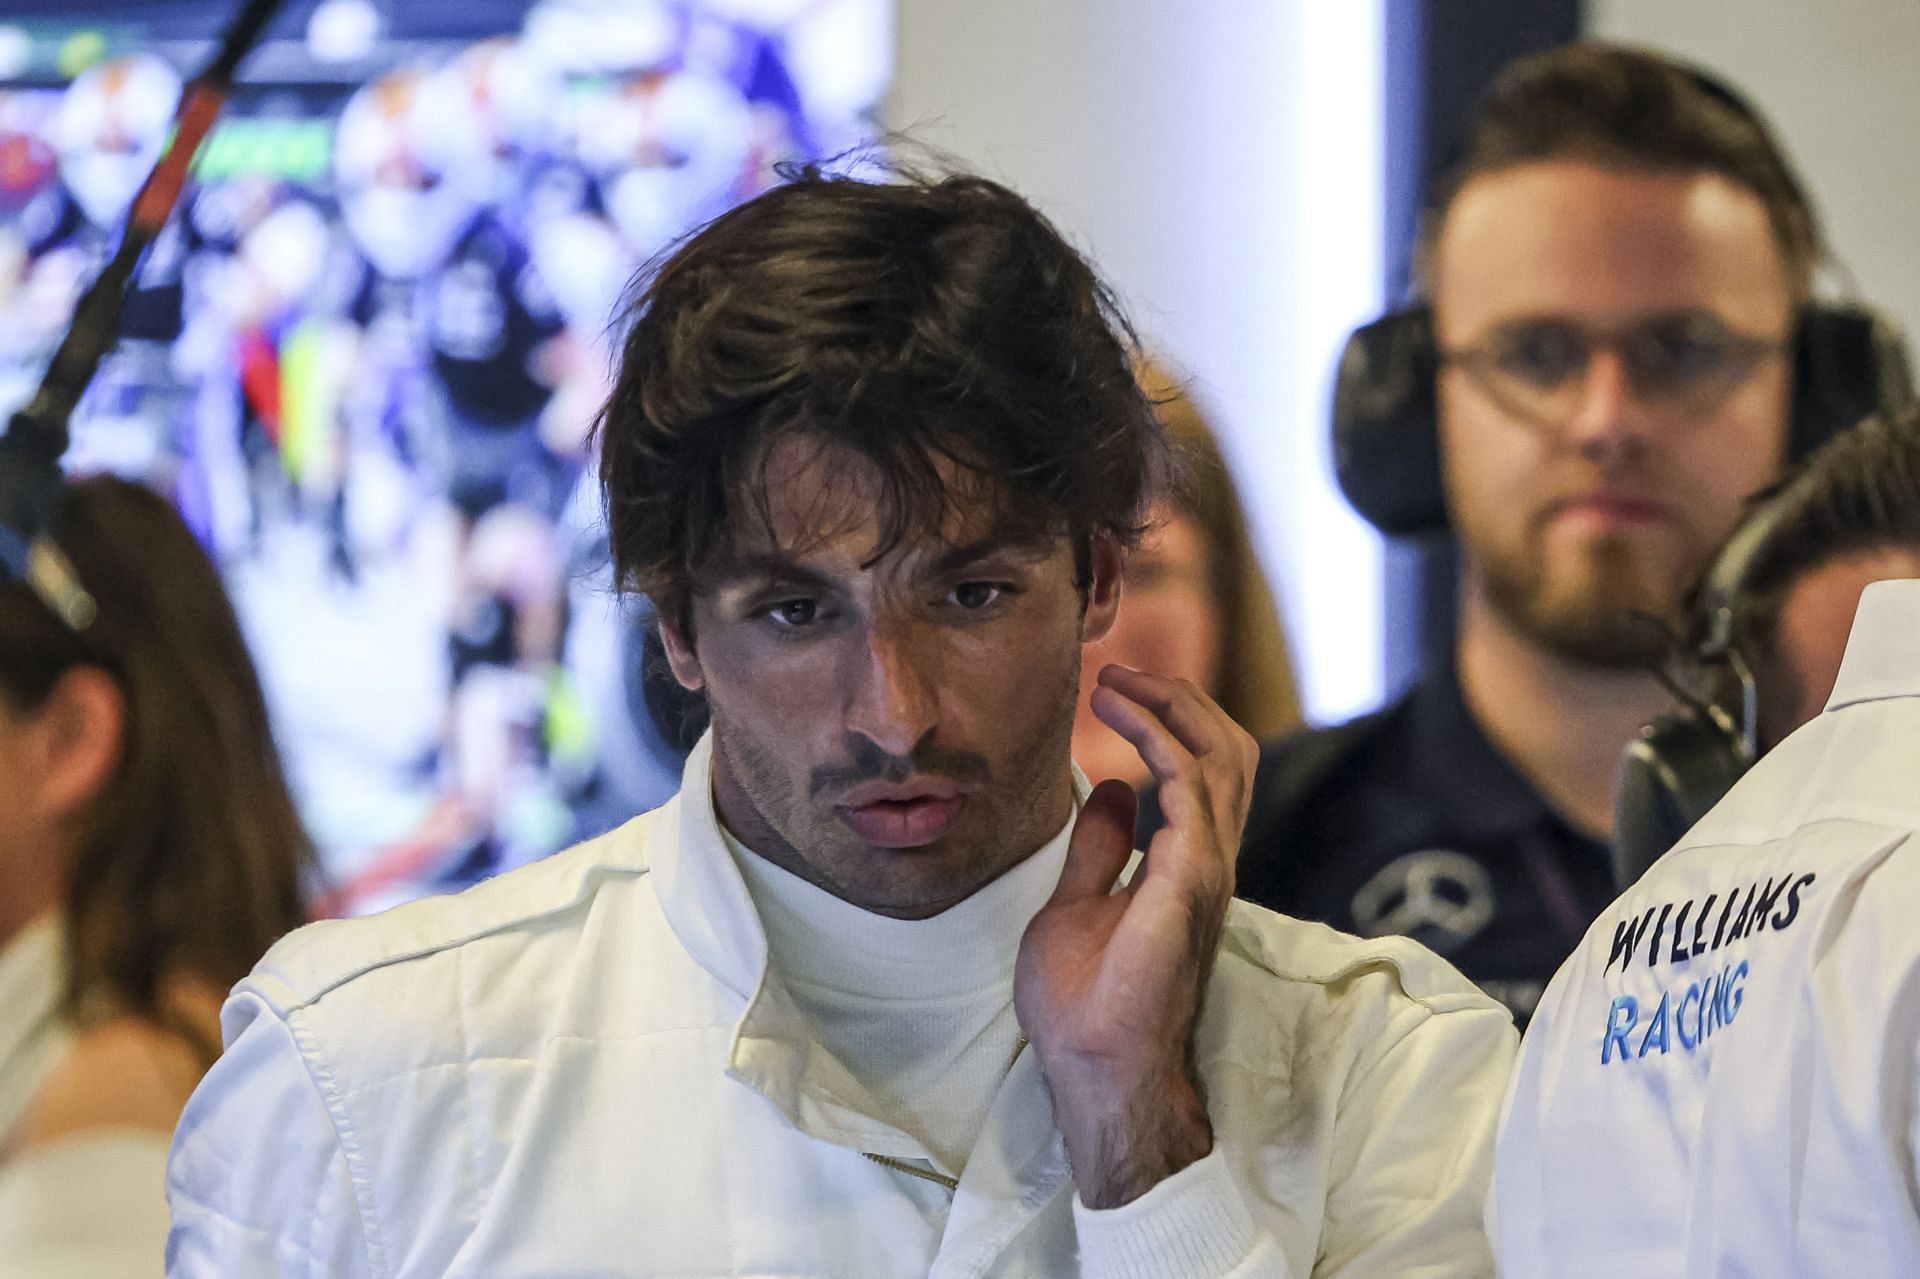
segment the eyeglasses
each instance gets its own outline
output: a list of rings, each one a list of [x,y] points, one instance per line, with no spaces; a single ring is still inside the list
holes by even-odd
[[[1574,419],[1586,394],[1591,363],[1598,351],[1612,351],[1620,361],[1633,394],[1643,407],[1665,420],[1684,422],[1709,413],[1748,382],[1768,358],[1785,350],[1790,340],[1738,332],[1710,312],[1681,311],[1659,315],[1616,330],[1589,329],[1564,319],[1544,317],[1515,320],[1496,327],[1475,345],[1440,352],[1441,363],[1462,369],[1504,410],[1538,427],[1555,429]]]

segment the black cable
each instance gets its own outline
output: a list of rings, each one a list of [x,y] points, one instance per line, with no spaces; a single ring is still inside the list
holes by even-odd
[[[239,64],[258,41],[282,0],[249,0],[223,36],[218,52],[183,92],[174,117],[173,136],[131,205],[124,234],[114,255],[77,301],[71,323],[30,402],[14,414],[0,443],[0,574],[26,581],[71,627],[81,628],[91,619],[91,602],[45,534],[57,513],[63,486],[59,460],[68,447],[70,416],[118,335],[120,319],[139,261],[164,228],[179,198],[193,160],[231,90]]]

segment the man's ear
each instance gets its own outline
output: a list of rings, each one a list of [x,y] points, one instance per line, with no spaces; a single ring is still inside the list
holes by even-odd
[[[38,799],[47,815],[57,820],[69,820],[89,807],[114,778],[125,749],[126,699],[118,682],[102,668],[80,664],[61,675],[41,706],[34,712],[35,734],[43,770]]]
[[[1117,540],[1109,534],[1095,533],[1090,537],[1086,599],[1082,622],[1082,643],[1092,643],[1104,638],[1114,624],[1120,604],[1125,553]]]
[[[704,676],[689,633],[678,623],[662,616],[658,619],[663,649],[675,681],[690,691],[700,691],[704,686]]]

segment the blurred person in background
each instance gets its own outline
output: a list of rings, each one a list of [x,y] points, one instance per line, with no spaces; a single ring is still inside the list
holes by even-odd
[[[1789,479],[1760,498],[1693,593],[1692,623],[1676,644],[1668,672],[1680,705],[1646,727],[1627,748],[1618,787],[1613,838],[1617,876],[1629,886],[1709,812],[1758,758],[1822,712],[1833,689],[1862,591],[1875,581],[1920,577],[1920,529],[1908,491],[1915,445],[1903,419],[1890,415],[1870,419],[1819,448]]]
[[[1670,701],[1651,669],[1683,615],[1687,593],[1757,492],[1776,482],[1805,430],[1837,430],[1847,422],[1793,424],[1797,341],[1823,250],[1812,206],[1766,125],[1717,81],[1652,53],[1584,43],[1533,56],[1504,71],[1479,112],[1461,164],[1434,194],[1423,228],[1421,271],[1431,319],[1431,387],[1447,516],[1459,543],[1457,639],[1401,701],[1350,724],[1281,741],[1265,750],[1248,827],[1239,891],[1272,908],[1366,935],[1405,933],[1438,950],[1525,1020],[1549,977],[1616,890],[1607,849],[1616,769],[1625,744]]]
[[[1213,429],[1185,386],[1160,364],[1148,359],[1137,369],[1141,384],[1185,463],[1184,482],[1150,511],[1146,535],[1127,559],[1124,597],[1114,625],[1105,638],[1083,649],[1082,690],[1072,742],[1073,758],[1093,781],[1116,778],[1144,787],[1151,778],[1137,751],[1094,714],[1090,700],[1099,668],[1111,662],[1190,682],[1214,699],[1243,728],[1262,741],[1300,725],[1302,716],[1289,650],[1271,590],[1251,542],[1244,508]]]
[[[1892,423],[1874,419],[1823,447],[1763,510],[1768,526],[1744,563],[1733,608],[1735,641],[1744,647],[1754,678],[1758,704],[1757,742],[1764,752],[1822,713],[1832,694],[1863,591],[1876,581],[1920,578],[1920,424],[1910,416]]]
[[[1869,1279],[1920,1274],[1920,1154],[1912,1121],[1920,1088],[1920,934],[1912,925],[1920,888],[1920,412],[1847,432],[1818,451],[1784,490],[1746,581],[1745,638],[1754,649],[1768,751],[1709,814],[1600,917],[1550,986],[1528,1032],[1503,1123],[1489,1220],[1505,1274],[1533,1276],[1793,1275],[1798,1279]]]
[[[83,632],[68,630],[22,583],[0,582],[0,1273],[45,1279],[160,1274],[168,1220],[163,1185],[169,1135],[190,1092],[219,1051],[219,1001],[276,938],[302,922],[302,880],[310,850],[281,773],[261,691],[235,617],[213,566],[169,503],[144,488],[104,477],[82,482],[68,492],[53,535],[98,608]]]
[[[60,103],[57,93],[0,87],[0,411],[10,411],[31,396],[41,367],[62,334],[84,267],[75,255],[49,254],[69,240],[85,219],[60,178],[59,154],[48,137]]]
[[[338,903],[361,910],[420,881],[450,889],[566,843],[573,824],[565,801],[591,760],[553,768],[551,713],[572,696],[562,659],[568,626],[566,553],[557,522],[579,479],[588,413],[558,434],[549,410],[575,343],[528,243],[549,214],[533,189],[547,169],[553,117],[566,97],[560,76],[511,39],[476,43],[443,67],[402,65],[357,90],[340,113],[335,161],[345,223],[365,263],[348,315],[359,334],[342,432],[372,459],[391,451],[418,468],[425,488],[445,498],[451,562],[445,566],[446,700],[438,739],[421,763],[438,793],[416,822],[338,883]]]

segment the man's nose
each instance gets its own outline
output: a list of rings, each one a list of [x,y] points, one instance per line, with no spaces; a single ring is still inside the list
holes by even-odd
[[[1566,439],[1583,454],[1598,457],[1634,450],[1645,445],[1650,432],[1649,409],[1636,387],[1626,363],[1616,351],[1604,347],[1593,352],[1578,393],[1579,398],[1565,428]]]
[[[859,650],[852,675],[846,729],[865,737],[894,758],[909,758],[915,747],[933,731],[938,720],[938,698],[933,676],[937,659],[914,626],[898,626],[871,630]]]

